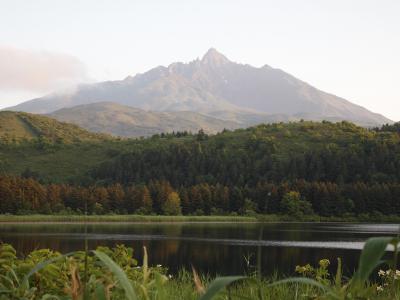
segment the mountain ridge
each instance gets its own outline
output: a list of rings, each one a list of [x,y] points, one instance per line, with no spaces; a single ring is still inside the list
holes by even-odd
[[[354,122],[360,125],[371,126],[393,122],[382,115],[370,111],[343,98],[324,92],[297,78],[281,70],[265,65],[259,68],[248,65],[233,62],[212,47],[201,59],[197,59],[188,63],[176,62],[165,67],[159,66],[148,71],[134,76],[129,76],[122,80],[102,82],[78,86],[74,92],[53,94],[28,101],[8,109],[13,110],[19,110],[36,113],[50,113],[62,108],[72,107],[78,105],[109,101],[128,106],[153,111],[191,111],[219,118],[214,112],[261,113],[271,115],[285,115],[289,118],[302,118],[310,120],[345,120]]]
[[[223,120],[189,111],[171,112],[154,112],[126,106],[111,102],[100,102],[96,103],[86,104],[76,106],[69,108],[63,108],[48,115],[58,120],[75,124],[92,132],[105,133],[123,137],[131,137],[150,136],[155,134],[187,131],[193,133],[197,132],[201,129],[210,134],[214,134],[225,129],[235,129],[241,127],[241,124],[233,121]]]

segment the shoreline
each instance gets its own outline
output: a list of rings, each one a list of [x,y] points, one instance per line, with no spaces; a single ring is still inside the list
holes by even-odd
[[[81,215],[43,215],[37,214],[35,215],[0,215],[0,224],[91,224],[105,224],[109,223],[114,224],[168,224],[189,223],[193,224],[200,223],[217,223],[221,224],[226,223],[305,223],[372,223],[384,223],[389,224],[400,223],[400,218],[396,216],[386,216],[379,218],[352,217],[348,218],[310,216],[299,219],[287,216],[269,215],[243,216],[173,216],[151,215],[91,215],[87,216]]]
[[[95,216],[89,216],[73,215],[69,216],[47,215],[0,215],[0,224],[18,224],[22,223],[26,224],[33,223],[44,223],[76,224],[92,224],[115,223],[135,224],[158,223],[164,223],[168,224],[179,223],[231,223],[235,222],[240,223],[258,223],[261,221],[254,217],[236,216],[152,216],[130,215]]]

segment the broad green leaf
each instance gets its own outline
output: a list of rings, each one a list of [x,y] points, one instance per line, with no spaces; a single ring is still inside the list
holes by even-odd
[[[289,278],[281,280],[271,283],[266,286],[271,287],[284,284],[293,283],[298,283],[313,286],[322,290],[326,291],[328,290],[327,286],[325,286],[315,280],[309,278],[299,277],[292,277],[294,278]]]
[[[125,291],[125,295],[126,299],[131,300],[136,300],[137,298],[136,294],[130,281],[123,270],[107,255],[105,253],[98,251],[93,251],[93,252],[109,269],[116,277],[118,279],[119,283]]]
[[[392,242],[393,238],[389,237],[378,237],[374,238],[371,238],[367,240],[365,244],[361,253],[359,264],[358,268],[354,276],[354,280],[358,282],[365,282],[369,277],[372,272],[381,262],[382,257],[384,254],[388,245]]]
[[[224,277],[216,278],[209,286],[206,291],[204,295],[201,296],[199,300],[209,300],[213,299],[214,296],[223,289],[230,284],[236,281],[243,279],[247,278],[246,277],[238,276],[232,276],[228,277]]]

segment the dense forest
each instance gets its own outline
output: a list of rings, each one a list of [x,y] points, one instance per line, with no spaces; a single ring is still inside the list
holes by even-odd
[[[1,213],[24,214],[33,212],[42,213],[82,213],[86,210],[91,214],[117,213],[160,214],[172,215],[176,214],[195,215],[226,214],[231,213],[248,215],[256,213],[269,214],[305,215],[314,213],[323,216],[340,216],[344,214],[362,214],[369,213],[391,215],[400,213],[400,183],[378,183],[368,184],[361,182],[342,184],[327,182],[296,180],[292,182],[273,183],[265,181],[259,181],[255,187],[243,186],[228,186],[219,184],[213,185],[203,183],[176,189],[167,181],[151,181],[146,185],[128,185],[114,184],[106,186],[95,186],[81,187],[64,184],[54,184],[44,185],[31,178],[11,177],[0,177],[0,209]]]
[[[265,125],[223,133],[209,137],[201,132],[193,137],[189,142],[157,142],[157,138],[153,137],[154,143],[141,147],[136,147],[131,151],[120,155],[102,164],[93,170],[92,176],[97,179],[125,184],[142,182],[146,183],[152,180],[168,180],[174,187],[187,186],[204,183],[255,187],[259,181],[281,182],[302,179],[309,181],[319,181],[340,183],[361,182],[371,183],[396,182],[400,181],[400,137],[397,131],[373,131],[358,127],[350,123],[323,123],[304,122],[298,123]]]
[[[124,140],[106,138],[94,141],[55,141],[39,139],[25,140],[6,140],[0,145],[3,173],[0,179],[0,213],[22,213],[37,212],[44,213],[83,212],[86,208],[90,214],[119,213],[164,214],[267,214],[317,214],[323,216],[370,213],[391,214],[400,214],[400,126],[396,124],[368,130],[347,122],[336,123],[326,122],[298,122],[264,125],[232,131],[226,130],[210,137],[201,131],[196,134],[184,132],[156,135],[148,139]],[[78,172],[73,162],[86,155],[85,168]],[[47,175],[57,169],[69,175],[54,180]],[[15,167],[6,161],[15,161]],[[36,157],[43,159],[35,162]],[[21,172],[23,165],[28,166]]]

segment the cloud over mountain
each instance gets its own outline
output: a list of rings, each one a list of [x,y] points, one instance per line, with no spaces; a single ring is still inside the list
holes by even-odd
[[[54,90],[65,88],[80,82],[84,81],[87,77],[86,69],[83,63],[75,57],[61,53],[33,50],[21,49],[9,46],[0,45],[0,89],[7,92],[21,91],[30,92],[47,93]]]
[[[345,120],[354,122],[361,125],[372,126],[390,122],[390,120],[381,115],[372,112],[347,100],[322,91],[279,69],[273,68],[266,65],[260,68],[233,62],[214,49],[210,49],[202,58],[188,63],[175,62],[166,67],[160,66],[152,69],[142,74],[127,77],[123,80],[101,82],[93,84],[80,85],[73,93],[62,93],[52,94],[25,102],[10,109],[36,113],[49,113],[59,109],[79,105],[100,102],[113,102],[150,111],[191,111],[226,120],[225,116],[232,116],[233,111],[235,117],[232,121],[236,121],[239,112],[242,119],[243,114],[262,114],[273,115],[285,120],[297,119],[338,121]],[[252,119],[259,119],[259,115],[255,115]]]

